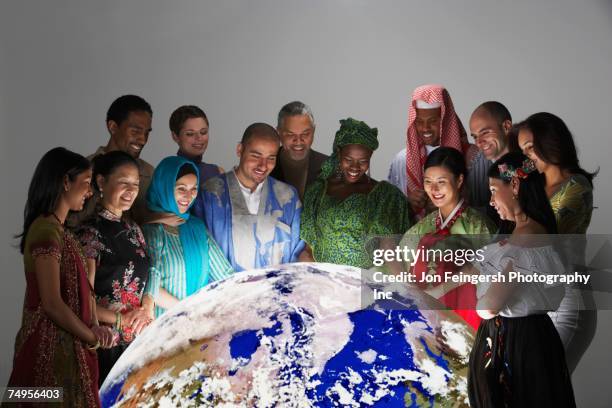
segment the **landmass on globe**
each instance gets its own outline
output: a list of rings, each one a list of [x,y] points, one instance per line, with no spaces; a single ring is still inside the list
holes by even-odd
[[[141,334],[129,347],[115,365],[101,388],[101,405],[124,407],[357,407],[468,407],[467,380],[468,345],[473,343],[474,331],[454,313],[431,303],[436,301],[417,290],[407,290],[382,304],[364,301],[363,291],[373,291],[360,269],[320,263],[298,263],[266,269],[243,272],[208,286],[168,311]],[[440,333],[445,338],[444,348],[440,346]]]

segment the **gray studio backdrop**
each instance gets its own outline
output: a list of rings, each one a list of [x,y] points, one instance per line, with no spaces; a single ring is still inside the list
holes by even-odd
[[[575,135],[583,167],[592,170],[602,167],[595,183],[595,209],[590,233],[612,233],[612,193],[605,182],[612,178],[610,159],[610,96],[612,92],[612,6],[609,1],[540,1],[536,2],[466,1],[376,1],[354,0],[326,1],[103,1],[3,1],[0,17],[0,111],[2,195],[1,273],[2,328],[0,336],[0,386],[6,382],[11,368],[14,339],[19,324],[25,284],[22,262],[11,235],[20,231],[28,183],[40,156],[58,144],[88,155],[108,140],[103,118],[111,100],[125,93],[138,93],[150,102],[154,111],[153,130],[142,157],[153,164],[177,150],[169,135],[167,120],[173,109],[182,104],[198,104],[209,114],[212,132],[206,159],[230,169],[235,162],[235,144],[248,124],[257,121],[274,122],[279,107],[297,98],[313,106],[317,124],[315,149],[329,153],[339,119],[352,116],[379,128],[381,146],[373,155],[372,174],[376,179],[385,179],[391,158],[404,146],[409,99],[413,88],[425,83],[441,83],[447,86],[465,126],[475,105],[494,98],[506,104],[517,121],[536,111],[548,110],[564,118]],[[597,336],[573,377],[579,407],[606,407],[612,400],[608,369],[612,366],[610,312],[600,312]]]

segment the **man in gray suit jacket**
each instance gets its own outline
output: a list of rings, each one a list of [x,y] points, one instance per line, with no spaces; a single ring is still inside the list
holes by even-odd
[[[314,117],[310,108],[302,102],[296,101],[289,103],[282,107],[278,115],[277,130],[281,138],[282,146],[279,152],[276,167],[270,175],[278,180],[288,183],[296,188],[302,201],[307,187],[315,180],[319,174],[321,166],[328,156],[311,149],[314,137],[315,129]]]

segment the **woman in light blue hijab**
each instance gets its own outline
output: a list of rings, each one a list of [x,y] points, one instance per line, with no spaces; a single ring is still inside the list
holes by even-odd
[[[189,211],[198,193],[199,179],[199,170],[190,160],[178,156],[171,156],[162,160],[155,170],[147,195],[147,205],[152,212],[172,213],[186,221],[178,227],[173,227],[162,224],[146,224],[143,228],[147,245],[147,251],[151,260],[150,277],[145,293],[144,307],[157,317],[184,298],[193,294],[210,282],[226,278],[233,273],[231,266],[212,237],[208,233],[202,220],[191,215]]]

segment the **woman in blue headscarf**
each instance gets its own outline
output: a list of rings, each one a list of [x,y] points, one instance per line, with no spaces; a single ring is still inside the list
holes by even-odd
[[[202,220],[189,214],[189,210],[197,196],[199,183],[199,172],[196,166],[186,158],[173,156],[162,160],[155,170],[147,195],[147,205],[152,212],[172,213],[185,220],[179,227],[173,227],[162,224],[146,224],[143,228],[151,264],[149,281],[146,288],[143,306],[152,314],[155,306],[155,317],[159,316],[175,304],[196,292],[210,282],[226,278],[233,273],[231,266],[212,237],[208,233]]]

